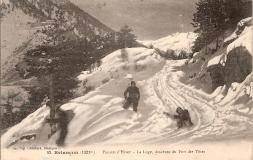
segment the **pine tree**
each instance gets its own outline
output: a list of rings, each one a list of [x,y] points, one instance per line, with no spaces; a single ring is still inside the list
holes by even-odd
[[[129,26],[125,25],[122,27],[121,27],[119,32],[117,32],[117,41],[120,48],[122,48],[133,47],[136,40],[136,36],[132,33],[133,31]]]
[[[225,4],[224,8],[227,18],[227,22],[228,22],[230,26],[232,26],[239,22],[241,19],[252,15],[244,15],[243,10],[244,10],[243,6],[243,2],[240,0],[225,0],[224,3]]]
[[[192,16],[194,16],[192,25],[196,28],[194,32],[199,34],[199,36],[195,42],[195,44],[193,48],[194,53],[195,52],[199,50],[212,41],[220,35],[222,34],[226,27],[226,17],[224,8],[224,4],[223,0],[200,0],[200,1],[196,3],[196,8],[197,12]],[[217,42],[217,47],[218,45],[218,40]]]
[[[223,37],[224,31],[229,28],[234,27],[236,23],[243,18],[247,17],[249,15],[243,14],[244,7],[243,9],[243,4],[241,0],[199,0],[196,4],[196,12],[195,14],[194,12],[192,25],[196,28],[194,32],[199,34],[199,36],[195,42],[194,46],[193,47],[193,52],[197,52],[198,51],[206,45],[216,39],[216,49],[220,48],[219,47],[219,37]]]
[[[22,62],[20,62],[26,65],[17,65],[17,69],[21,75],[25,78],[36,77],[39,82],[40,86],[28,89],[31,95],[30,103],[37,105],[41,102],[46,95],[50,97],[51,102],[57,104],[62,104],[64,100],[72,98],[72,91],[77,85],[77,79],[74,77],[89,65],[89,60],[87,60],[87,55],[84,46],[86,39],[67,39],[64,33],[65,33],[72,29],[67,25],[67,21],[65,20],[64,15],[61,11],[56,11],[56,17],[53,23],[44,27],[37,33],[42,37],[42,44],[38,46],[34,49],[31,49],[26,52]],[[55,104],[50,104],[53,106]]]
[[[16,70],[20,73],[21,77],[27,78],[36,77],[40,85],[32,88],[28,88],[29,93],[31,94],[30,103],[34,105],[34,106],[40,104],[46,95],[57,105],[62,104],[67,100],[72,98],[73,94],[72,90],[77,86],[78,82],[76,78],[78,74],[82,71],[89,68],[90,65],[94,63],[99,63],[100,59],[113,50],[115,50],[115,47],[111,48],[109,47],[115,46],[114,36],[113,34],[109,34],[104,37],[98,35],[89,40],[85,37],[81,38],[66,38],[65,33],[70,31],[73,29],[67,25],[62,12],[58,12],[57,16],[53,23],[45,27],[37,33],[43,38],[43,43],[35,48],[31,49],[26,52],[22,62],[21,62],[16,66]]]

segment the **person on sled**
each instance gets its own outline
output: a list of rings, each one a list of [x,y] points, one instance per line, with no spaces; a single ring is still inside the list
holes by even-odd
[[[176,115],[172,115],[166,112],[164,112],[164,114],[177,120],[177,127],[180,128],[188,126],[192,126],[193,124],[191,120],[190,115],[187,109],[183,109],[180,107],[179,106],[176,110],[177,115],[176,113]]]
[[[140,94],[138,86],[137,88],[136,85],[135,81],[131,81],[131,86],[130,86],[126,89],[124,93],[125,101],[124,105],[123,106],[124,109],[127,109],[131,106],[129,105],[133,105],[133,111],[136,112],[137,112],[138,103],[140,98]]]

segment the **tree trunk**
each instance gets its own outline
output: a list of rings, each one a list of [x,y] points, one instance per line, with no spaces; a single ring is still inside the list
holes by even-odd
[[[50,74],[49,83],[49,91],[50,105],[50,110],[51,110],[50,114],[51,112],[50,116],[52,119],[55,115],[54,116],[56,108],[56,106],[55,108],[54,97],[54,89],[53,91],[54,84],[54,80],[53,76],[54,78],[53,74]]]
[[[216,52],[219,48],[219,37],[217,37],[216,40]]]

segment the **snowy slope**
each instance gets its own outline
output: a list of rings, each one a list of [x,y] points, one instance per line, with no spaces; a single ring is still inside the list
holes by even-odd
[[[87,81],[86,86],[90,86],[97,87],[113,79],[117,79],[121,77],[126,77],[127,75],[131,75],[133,79],[137,79],[151,76],[159,70],[165,61],[158,55],[154,49],[150,49],[139,47],[141,48],[131,48],[121,49],[114,52],[109,55],[103,59],[102,60],[102,64],[101,66],[97,66],[94,70],[90,72],[88,71],[84,71],[78,78],[82,81]]]
[[[253,30],[252,21],[252,17],[250,17],[245,19],[244,19],[239,22],[238,25],[237,29],[229,36],[224,40],[224,43],[226,43],[230,41],[232,41],[232,43],[228,44],[228,45],[225,52],[222,52],[218,54],[215,54],[218,56],[213,56],[208,62],[207,67],[211,67],[209,66],[220,64],[224,66],[227,58],[228,54],[231,54],[231,51],[235,48],[240,47],[244,47],[248,50],[251,55],[253,55],[252,48],[252,28]],[[245,28],[241,31],[239,31],[238,27],[240,27]],[[237,33],[238,31],[242,33]]]
[[[85,145],[104,144],[108,145],[123,144],[168,144],[195,143],[205,140],[206,142],[225,138],[230,139],[235,138],[239,140],[243,138],[250,139],[253,131],[249,128],[253,127],[252,111],[245,115],[240,113],[238,108],[232,108],[230,104],[224,104],[220,102],[216,102],[214,97],[181,82],[181,78],[186,74],[179,68],[185,65],[186,60],[175,61],[171,60],[166,62],[152,49],[140,48],[133,48],[116,51],[104,58],[99,69],[91,73],[85,72],[78,79],[87,80],[88,85],[94,85],[96,89],[81,97],[72,100],[61,107],[62,109],[73,112],[74,116],[68,127],[69,131],[66,141],[67,146]],[[11,147],[27,145],[37,146],[54,145],[57,137],[58,133],[49,139],[46,138],[49,131],[49,126],[43,122],[49,113],[49,109],[43,106],[33,113],[21,122],[7,131],[2,137],[1,145],[4,147]],[[124,90],[132,79],[136,81],[141,93],[141,97],[137,114],[129,110],[123,110],[122,107]],[[192,118],[194,127],[177,130],[176,122],[163,114],[164,111],[174,114],[177,107],[182,107],[188,109]],[[20,138],[29,135],[36,135],[37,138],[28,140]],[[110,80],[102,82],[104,77]],[[136,68],[137,64],[141,66]]]
[[[73,117],[68,127],[69,131],[66,141],[67,146],[103,144],[109,145],[122,144],[165,144],[170,145],[186,143],[192,143],[220,141],[252,141],[253,125],[253,102],[252,98],[253,94],[253,76],[252,72],[240,83],[234,82],[228,87],[224,85],[218,87],[211,93],[210,88],[213,80],[210,74],[210,68],[216,65],[215,71],[220,71],[220,66],[228,67],[231,64],[227,62],[237,54],[232,52],[234,48],[243,47],[247,49],[241,53],[249,53],[252,57],[252,25],[249,20],[244,19],[241,23],[245,24],[243,29],[236,29],[236,31],[226,37],[224,44],[221,48],[213,53],[214,43],[209,44],[208,46],[199,52],[194,54],[193,58],[189,60],[165,60],[161,57],[156,49],[138,48],[128,48],[115,51],[102,59],[100,66],[96,66],[90,71],[85,71],[77,77],[82,81],[76,95],[82,95],[61,106],[61,108],[69,112],[73,112]],[[45,118],[49,116],[49,109],[43,106],[16,125],[12,127],[2,136],[1,147],[9,147],[33,145],[39,146],[54,145],[59,133],[47,139],[50,128],[45,122]],[[135,80],[140,90],[141,96],[137,114],[130,110],[123,110],[122,106],[124,101],[123,96],[124,89],[128,87],[131,80]],[[175,120],[167,117],[163,114],[164,111],[174,114],[177,107],[181,107],[189,110],[194,126],[189,128],[177,129]],[[87,86],[94,89],[84,96],[81,94],[86,93]],[[26,139],[26,136],[36,135],[36,138]],[[163,41],[168,41],[175,42],[175,36],[172,40],[166,39]],[[238,63],[233,63],[232,68],[237,67]],[[209,93],[207,92],[209,86]]]
[[[122,111],[122,94],[124,90],[129,84],[129,79],[125,77],[127,74],[131,74],[133,79],[136,80],[138,85],[142,86],[148,83],[142,80],[144,80],[153,75],[162,68],[165,62],[153,49],[139,48],[125,49],[116,51],[104,58],[102,61],[101,69],[89,74],[85,72],[78,77],[82,80],[88,80],[89,85],[96,85],[97,89],[82,97],[73,100],[69,103],[61,107],[64,109],[74,111],[75,116],[69,127],[74,129],[72,133],[69,134],[70,140],[73,144],[86,143],[90,137],[96,136],[96,134],[109,134],[106,136],[112,136],[122,131],[126,128],[130,127],[135,124],[136,119],[142,115],[136,115],[130,111]],[[43,120],[47,117],[49,113],[47,108],[43,107],[25,119],[19,124],[8,131],[2,138],[2,146],[9,146],[14,141],[25,135],[39,134],[44,127]],[[38,143],[46,143],[43,135],[39,135]],[[82,127],[78,130],[73,128],[82,121]],[[109,78],[110,81],[103,85],[104,78]],[[117,129],[111,132],[109,129]],[[143,104],[145,99],[142,100],[141,104]],[[38,123],[33,124],[34,120]],[[117,132],[119,126],[121,126]],[[15,137],[14,139],[9,137]]]
[[[213,141],[213,139],[232,138],[249,137],[252,132],[249,128],[253,125],[252,120],[250,117],[233,112],[229,109],[224,110],[224,106],[219,104],[213,104],[214,101],[208,96],[181,83],[177,80],[183,75],[181,71],[173,71],[173,68],[182,65],[184,61],[170,61],[155,75],[147,79],[139,79],[138,86],[141,90],[141,98],[138,115],[130,110],[126,111],[121,108],[123,100],[121,88],[127,86],[129,81],[124,78],[113,80],[91,92],[85,96],[77,98],[60,107],[65,110],[70,110],[74,112],[74,116],[69,125],[69,132],[66,142],[68,146],[99,144],[166,144],[191,143],[200,141],[204,139]],[[49,127],[43,122],[49,113],[49,109],[42,107],[18,124],[2,136],[2,146],[7,147],[30,145],[35,146],[54,145],[57,134],[48,140],[46,137],[49,132]],[[174,113],[177,106],[187,108],[190,112],[191,116],[194,123],[194,127],[177,130],[175,122],[171,119],[164,116],[163,111]],[[19,138],[28,135],[33,135],[37,135],[36,139],[24,140],[19,140]]]
[[[203,90],[210,92],[210,88],[213,84],[214,86],[218,79],[221,81],[220,86],[213,88],[215,90],[208,96],[213,100],[213,104],[218,104],[224,107],[218,109],[229,113],[230,116],[234,114],[230,113],[233,112],[236,114],[241,115],[245,118],[252,118],[252,110],[253,102],[252,98],[253,90],[253,84],[252,61],[253,54],[252,49],[252,17],[243,19],[239,22],[234,32],[228,35],[225,39],[222,47],[213,53],[212,52],[215,47],[215,43],[211,43],[205,48],[199,52],[194,54],[193,58],[187,62],[184,68],[186,68],[184,77],[190,77],[188,83],[194,88],[200,88]],[[250,72],[247,76],[243,77],[245,79],[238,79],[241,75],[234,71],[239,67]],[[229,87],[229,82],[232,81],[231,85]],[[234,57],[235,61],[231,61]],[[219,77],[216,73],[220,73]],[[213,73],[213,77],[209,75]],[[183,78],[183,81],[187,78]]]
[[[224,104],[228,103],[233,106],[235,104],[246,109],[246,111],[250,112],[252,108],[253,100],[252,101],[253,81],[253,76],[252,67],[253,69],[252,63],[250,67],[251,72],[245,79],[242,83],[234,82],[229,89],[227,95],[225,95],[224,99],[222,99],[221,103]],[[224,58],[219,60],[219,63],[221,63],[226,66],[227,64],[226,62],[228,58],[226,57],[230,56],[230,57],[234,55],[233,50],[236,48],[240,47],[244,47],[247,51],[247,53],[251,55],[251,59],[253,57],[252,42],[253,42],[252,29],[253,29],[252,22],[252,17],[244,19],[240,23],[239,21],[239,25],[245,25],[245,27],[242,32],[238,35],[236,40],[235,40],[227,46],[227,51],[223,54]],[[248,63],[245,61],[243,61],[244,64]],[[231,40],[231,37],[227,38]],[[247,67],[249,66],[245,66],[243,67]],[[251,62],[253,61],[252,59]]]
[[[163,54],[173,54],[178,57],[181,54],[185,54],[187,58],[191,53],[192,53],[191,48],[193,45],[193,43],[197,37],[197,35],[191,32],[186,32],[188,33],[176,33],[160,39],[152,41],[141,41],[139,42],[150,48],[156,48],[163,52]]]

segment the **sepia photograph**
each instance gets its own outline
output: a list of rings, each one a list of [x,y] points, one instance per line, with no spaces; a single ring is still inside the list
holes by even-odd
[[[1,68],[1,101],[0,105],[1,115],[1,160],[81,160],[86,159],[93,160],[130,160],[253,160],[253,48],[252,0],[1,0],[0,8]]]

